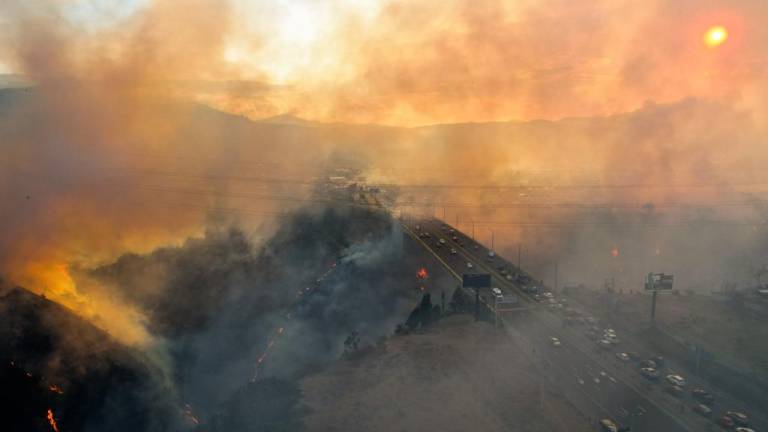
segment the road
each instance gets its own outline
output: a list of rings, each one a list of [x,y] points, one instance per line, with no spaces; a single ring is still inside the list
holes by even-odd
[[[664,398],[659,386],[646,381],[632,368],[627,365],[617,364],[618,360],[600,352],[595,344],[582,334],[562,325],[562,319],[546,307],[533,301],[514,283],[506,279],[498,270],[498,266],[510,266],[499,257],[490,259],[486,249],[458,231],[454,232],[458,241],[452,240],[452,234],[442,228],[443,222],[436,220],[421,220],[406,224],[406,228],[428,249],[438,257],[457,276],[465,273],[482,272],[492,274],[495,285],[506,295],[517,295],[528,310],[504,319],[512,324],[505,327],[505,331],[513,333],[522,340],[544,374],[585,415],[594,419],[609,418],[625,426],[631,426],[633,431],[667,431],[671,432],[709,430],[714,424],[693,414],[680,412],[682,403]],[[561,342],[561,346],[553,346],[551,337],[558,337]],[[431,238],[419,238],[417,232],[428,232]],[[438,246],[440,237],[445,240],[445,245]],[[467,263],[471,263],[474,268],[469,268]]]

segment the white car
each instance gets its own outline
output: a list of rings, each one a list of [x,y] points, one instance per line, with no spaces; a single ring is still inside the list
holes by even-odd
[[[550,292],[546,292],[542,293],[542,296],[546,298],[550,299],[554,298],[554,295]]]
[[[451,248],[450,253],[453,255],[457,254],[457,252],[455,248]]]
[[[557,347],[561,346],[561,344],[560,340],[556,337],[551,337],[551,342],[553,346]]]
[[[491,250],[491,251],[488,252],[488,257],[490,258],[494,258],[495,256],[495,252]]]
[[[619,352],[621,353],[616,353],[616,357],[620,360],[624,362],[629,362],[630,360],[630,358],[628,354],[623,352]]]
[[[500,289],[496,287],[492,288],[492,293],[496,296],[502,296],[502,293]]]
[[[666,380],[671,384],[676,385],[680,387],[684,387],[686,384],[685,380],[682,376],[678,375],[671,374],[666,376]]]
[[[471,262],[467,262],[467,266],[470,270],[471,269],[474,267],[472,263]]]

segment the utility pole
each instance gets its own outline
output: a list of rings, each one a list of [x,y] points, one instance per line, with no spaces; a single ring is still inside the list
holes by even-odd
[[[479,288],[475,287],[475,321],[479,321],[479,315],[480,311],[479,306]]]
[[[441,311],[442,315],[445,315],[445,292],[444,288],[441,292]]]
[[[556,261],[554,265],[554,291],[557,292],[558,292],[558,262]]]
[[[472,239],[474,242],[475,238],[475,225],[474,220],[471,221],[472,225]]]
[[[674,276],[672,275],[649,273],[646,278],[645,285],[645,290],[652,290],[651,321],[651,325],[655,325],[655,319],[657,295],[659,290],[671,290],[673,286]]]
[[[494,232],[495,231],[491,230],[491,251],[493,251],[495,250],[494,243]]]

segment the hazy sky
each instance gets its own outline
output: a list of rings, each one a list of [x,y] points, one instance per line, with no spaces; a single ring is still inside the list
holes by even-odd
[[[0,9],[11,30],[0,40],[6,47],[0,51],[0,71],[36,74],[19,56],[18,45],[26,27],[43,19],[78,46],[77,62],[104,55],[114,62],[139,43],[141,34],[160,34],[152,43],[195,53],[199,42],[210,45],[189,68],[172,67],[156,76],[165,80],[251,82],[248,91],[228,86],[192,87],[194,95],[225,109],[258,117],[288,112],[315,119],[402,124],[596,115],[634,110],[648,101],[666,102],[692,96],[755,105],[755,95],[766,88],[768,51],[768,3],[763,0],[650,0],[646,1],[608,0],[579,1],[565,0],[472,1],[468,0],[233,0],[227,1],[109,0],[10,1]],[[708,44],[707,30],[717,27]],[[168,67],[162,62],[152,67]]]

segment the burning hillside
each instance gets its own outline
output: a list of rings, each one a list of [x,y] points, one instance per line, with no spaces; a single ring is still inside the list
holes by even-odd
[[[351,207],[313,207],[296,212],[262,245],[256,244],[238,229],[211,231],[180,246],[163,248],[146,255],[126,255],[109,265],[75,271],[77,285],[103,291],[142,312],[152,343],[141,350],[120,346],[109,337],[49,301],[17,289],[3,297],[5,311],[15,310],[14,319],[4,322],[2,338],[6,348],[2,357],[38,377],[36,396],[16,401],[18,405],[48,402],[40,418],[45,419],[46,409],[52,409],[61,430],[81,430],[90,424],[109,425],[108,430],[192,430],[198,423],[207,430],[231,430],[224,426],[269,419],[277,421],[274,412],[243,411],[242,404],[285,396],[284,410],[297,410],[293,380],[340,357],[344,339],[353,331],[360,335],[363,344],[372,344],[393,331],[421,296],[411,270],[419,250],[403,244],[403,232],[385,213]],[[83,392],[101,395],[94,401],[75,397]],[[147,412],[131,422],[124,418],[134,412]],[[48,387],[54,384],[63,391],[50,391]]]

